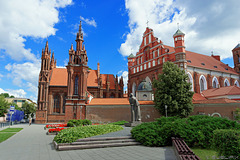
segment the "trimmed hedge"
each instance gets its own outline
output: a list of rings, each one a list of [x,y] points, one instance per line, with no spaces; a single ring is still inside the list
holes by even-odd
[[[187,144],[191,147],[195,146],[196,147],[207,148],[211,146],[211,142],[213,135],[213,131],[217,129],[240,129],[240,124],[234,121],[229,120],[224,118],[198,115],[196,116],[189,116],[191,117],[181,119],[177,117],[171,117],[167,118],[165,117],[159,118],[156,122],[152,122],[144,123],[133,128],[131,132],[133,137],[139,142],[147,146],[162,146],[171,145],[171,137],[180,137],[184,139]]]
[[[111,123],[109,124],[118,125],[124,125],[126,123],[130,123],[128,121],[122,120],[124,121],[119,121]]]
[[[65,129],[60,132],[54,137],[54,141],[55,141],[58,143],[69,143],[74,142],[78,139],[90,137],[97,135],[105,134],[108,133],[118,131],[123,129],[123,127],[116,125],[111,125],[107,124],[109,125],[94,125],[86,126],[74,127],[66,129]]]
[[[68,127],[85,126],[86,125],[92,125],[91,121],[86,119],[81,120],[83,119],[75,120],[77,119],[75,119],[71,119],[73,120],[69,120],[67,124]]]
[[[213,133],[213,146],[216,151],[217,151],[220,156],[223,156],[228,158],[233,157],[233,158],[238,157],[240,158],[240,131],[234,130],[226,130],[223,129],[219,130],[215,130]]]

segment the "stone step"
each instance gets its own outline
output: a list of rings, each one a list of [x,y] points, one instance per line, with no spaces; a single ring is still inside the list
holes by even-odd
[[[57,148],[59,151],[68,150],[86,149],[99,148],[112,147],[116,147],[127,146],[140,145],[140,143],[138,142],[126,142],[124,143],[115,143],[99,144],[94,144],[78,145],[68,145],[58,146],[58,148]]]
[[[107,144],[114,143],[121,143],[132,142],[136,142],[135,139],[115,139],[113,140],[103,140],[99,141],[101,140],[93,141],[89,141],[75,142],[70,143],[70,145],[80,145],[95,144],[105,144],[109,143]]]
[[[79,139],[75,142],[91,141],[98,141],[113,140],[128,139],[132,139],[132,137],[130,136],[124,136],[120,137],[94,137],[96,138],[91,137],[87,138]]]

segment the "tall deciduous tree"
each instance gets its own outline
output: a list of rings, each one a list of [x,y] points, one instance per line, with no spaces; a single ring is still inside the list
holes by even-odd
[[[6,101],[4,95],[1,95],[0,98],[0,117],[5,117],[5,115],[8,111],[6,110],[9,109],[10,104]]]
[[[188,81],[187,83],[188,77],[186,73],[185,75],[185,71],[181,70],[178,66],[171,62],[164,62],[162,71],[163,73],[158,75],[158,80],[154,80],[153,85],[155,89],[154,100],[156,109],[159,110],[160,114],[165,115],[165,105],[167,105],[167,115],[171,116],[175,116],[186,117],[192,112],[193,108],[192,100],[193,92],[189,90],[191,89],[191,85]]]
[[[27,115],[28,118],[29,116],[33,117],[34,113],[36,112],[36,108],[33,103],[31,103],[25,102],[22,106],[22,111],[24,111],[24,114]]]

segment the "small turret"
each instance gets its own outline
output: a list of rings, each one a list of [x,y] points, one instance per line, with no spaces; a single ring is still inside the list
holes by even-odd
[[[179,67],[182,69],[186,70],[187,66],[185,65],[187,65],[186,56],[185,49],[184,38],[185,34],[181,31],[180,30],[179,28],[173,36],[174,40],[175,52],[175,57],[176,61],[175,62],[178,66]]]

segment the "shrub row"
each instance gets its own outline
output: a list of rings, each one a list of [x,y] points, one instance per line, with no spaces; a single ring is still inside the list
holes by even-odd
[[[167,118],[165,117],[159,118],[156,122],[152,122],[144,123],[133,128],[131,132],[133,137],[138,141],[143,144],[147,146],[162,146],[171,145],[171,137],[179,137],[184,138],[185,142],[191,147],[193,146],[196,147],[207,148],[211,146],[211,141],[213,137],[213,131],[217,129],[240,129],[240,124],[234,121],[218,117],[214,117],[198,115],[199,116],[189,116],[191,117],[181,119],[177,117],[171,117]]]
[[[220,156],[223,156],[230,159],[231,157],[236,159],[238,157],[240,160],[240,131],[234,130],[215,130],[213,133],[213,146],[216,151],[217,151]]]
[[[109,125],[99,125],[83,126],[70,128],[62,130],[59,134],[54,137],[54,141],[55,141],[58,143],[69,143],[74,142],[78,139],[90,137],[97,135],[105,134],[108,133],[118,131],[124,129],[120,126],[116,125],[112,125],[108,124]]]
[[[111,123],[109,124],[118,125],[124,125],[126,123],[130,123],[128,121],[122,120],[123,121],[119,121]]]
[[[85,126],[86,125],[92,125],[91,121],[86,119],[81,120],[83,119],[75,120],[77,119],[75,119],[71,119],[73,120],[69,120],[67,124],[68,127]]]

